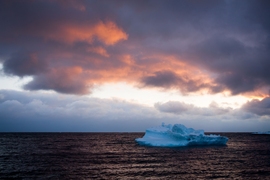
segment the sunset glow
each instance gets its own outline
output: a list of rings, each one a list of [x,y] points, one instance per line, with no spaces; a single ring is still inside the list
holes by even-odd
[[[59,131],[65,131],[64,125],[66,121],[77,120],[77,125],[98,127],[95,131],[118,131],[117,124],[125,126],[130,130],[134,124],[139,124],[134,131],[143,131],[146,126],[165,121],[169,123],[182,122],[198,125],[203,125],[214,131],[216,126],[221,131],[235,131],[236,127],[243,131],[269,130],[270,126],[270,73],[269,69],[270,65],[270,30],[267,15],[269,15],[269,4],[262,1],[177,1],[72,1],[4,1],[0,3],[0,38],[0,117],[0,131],[12,131],[18,127],[21,122],[27,124],[30,118],[37,126],[39,122],[34,120],[42,114],[41,124],[46,124],[48,118],[53,119]],[[107,123],[116,124],[108,129],[102,129],[102,124]],[[10,109],[18,110],[18,116],[7,114]],[[30,131],[43,131],[34,127]],[[12,126],[18,122],[18,126]]]

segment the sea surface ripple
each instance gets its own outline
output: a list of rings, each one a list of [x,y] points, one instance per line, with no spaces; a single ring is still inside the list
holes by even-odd
[[[0,179],[270,179],[270,135],[256,135],[245,133],[219,133],[220,135],[227,136],[229,140],[226,146],[185,147],[179,148],[164,148],[140,146],[134,140],[135,138],[142,137],[144,133],[0,133]]]

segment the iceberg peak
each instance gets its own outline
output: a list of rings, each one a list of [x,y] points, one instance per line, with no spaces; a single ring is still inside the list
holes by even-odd
[[[183,146],[200,145],[226,145],[226,144],[229,138],[221,136],[217,135],[206,135],[204,134],[204,130],[195,130],[192,128],[188,128],[181,124],[174,124],[174,125],[162,123],[161,126],[153,127],[147,129],[144,136],[140,138],[135,139],[136,142],[141,145],[151,146],[170,147],[179,147]]]

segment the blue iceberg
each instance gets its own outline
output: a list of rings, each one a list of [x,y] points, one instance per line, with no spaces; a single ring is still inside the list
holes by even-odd
[[[217,135],[206,135],[204,134],[204,130],[195,130],[192,128],[188,128],[181,124],[170,125],[166,125],[162,122],[162,126],[152,127],[146,130],[145,135],[141,138],[134,139],[138,144],[148,146],[169,147],[195,146],[198,145],[226,145],[228,138],[223,136]]]

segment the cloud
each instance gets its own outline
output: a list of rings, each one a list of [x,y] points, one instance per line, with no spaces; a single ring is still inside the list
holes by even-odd
[[[24,76],[36,75],[46,71],[46,62],[40,60],[35,53],[19,53],[12,55],[13,56],[9,59],[4,61],[3,65],[4,71],[6,74],[10,74],[19,76],[23,77]]]
[[[0,131],[74,131],[135,131],[141,131],[149,125],[155,123],[158,119],[158,112],[151,108],[117,99],[103,99],[63,95],[53,94],[32,93],[26,92],[10,91],[0,90],[1,97],[0,102]]]
[[[242,109],[246,111],[251,112],[260,116],[270,116],[270,98],[268,97],[266,98],[265,98],[261,100],[254,99],[251,101],[250,101],[243,105]]]
[[[154,105],[159,111],[163,112],[179,114],[183,113],[191,109],[196,108],[192,105],[174,101],[170,101],[166,103],[161,104],[163,103],[157,103]]]
[[[44,74],[35,76],[35,79],[29,83],[24,86],[24,89],[29,90],[41,90],[39,89],[49,90],[53,89],[54,90],[61,93],[74,94],[86,94],[90,92],[91,85],[87,84],[87,79],[85,79],[83,69],[80,67],[68,67],[70,68],[65,68],[51,69],[45,76]]]
[[[179,89],[182,93],[187,93],[196,92],[207,89],[211,91],[213,91],[218,88],[217,86],[208,82],[204,79],[193,76],[192,72],[177,74],[172,71],[164,70],[165,71],[160,71],[154,72],[154,75],[150,75],[146,76],[141,79],[143,85],[146,86],[153,87],[157,87],[166,89],[173,88]]]
[[[105,49],[101,47],[90,47],[88,50],[88,51],[96,53],[106,57],[109,57],[109,55],[106,50],[107,49]]]
[[[89,94],[94,84],[119,81],[138,85],[143,88],[156,87],[163,89],[177,88],[183,93],[207,91],[211,93],[218,93],[224,91],[229,91],[234,94],[259,92],[265,96],[263,89],[269,86],[270,82],[269,66],[270,32],[268,17],[270,4],[263,1],[217,1],[209,0],[201,2],[197,1],[173,1],[168,2],[148,0],[150,1],[112,1],[108,2],[78,1],[0,1],[0,8],[0,26],[0,59],[6,74],[22,77],[27,76],[33,76],[33,81],[23,87],[29,90],[53,90],[61,93],[76,94]],[[82,69],[81,73],[75,72],[74,77],[66,74],[74,72],[77,67]],[[67,76],[61,76],[60,72]],[[59,80],[63,78],[63,84]]]
[[[170,71],[158,71],[160,72],[155,72],[154,75],[145,77],[142,80],[143,83],[150,86],[164,87],[166,88],[177,85],[180,80],[181,82],[181,79],[174,73]]]
[[[157,103],[153,106],[157,109],[162,112],[177,114],[182,115],[201,116],[209,117],[210,116],[224,118],[233,114],[238,116],[239,115],[238,110],[234,110],[230,108],[227,108],[219,107],[217,103],[213,102],[208,106],[210,107],[197,107],[191,104],[187,104],[183,102],[175,101],[169,101],[165,103]],[[240,119],[244,119],[246,118],[242,118]]]
[[[213,102],[207,107],[199,107],[189,104],[183,102],[175,101],[170,101],[163,103],[157,103],[153,106],[161,112],[173,115],[177,115],[181,119],[185,119],[189,121],[195,121],[202,126],[206,126],[211,124],[215,127],[218,127],[222,129],[221,124],[226,125],[233,123],[230,129],[235,129],[235,131],[246,129],[246,131],[255,131],[250,127],[246,127],[250,122],[258,121],[257,125],[254,124],[254,127],[259,125],[261,123],[268,123],[270,118],[269,113],[269,107],[266,106],[270,103],[264,100],[261,104],[258,100],[254,100],[245,104],[240,108],[234,109],[227,107],[220,107],[217,103]],[[234,122],[238,126],[238,130],[233,127]],[[202,123],[205,122],[206,124]]]
[[[186,126],[213,132],[216,131],[266,131],[270,124],[269,116],[260,116],[252,113],[240,110],[234,110],[217,106],[214,102],[207,108],[197,107],[193,105],[181,102],[174,101],[163,103],[156,103],[155,108],[133,103],[119,99],[102,99],[83,96],[67,95],[52,93],[24,92],[16,91],[0,90],[0,132],[12,132],[16,131],[23,132],[38,132],[42,131],[49,132],[73,131],[82,132],[129,132],[133,131],[144,132],[146,128],[159,125],[163,122],[173,124],[178,123],[185,124]]]
[[[89,43],[92,44],[93,42],[94,37],[95,37],[100,41],[106,45],[113,45],[119,41],[122,40],[127,40],[128,36],[125,32],[118,27],[114,22],[109,21],[105,23],[101,21],[93,25],[84,26],[80,25],[73,24],[71,25],[61,25],[58,27],[56,27],[57,31],[53,31],[51,32],[49,31],[41,32],[40,36],[46,39],[48,39],[60,41],[67,43],[74,43],[78,41],[84,41]]]

